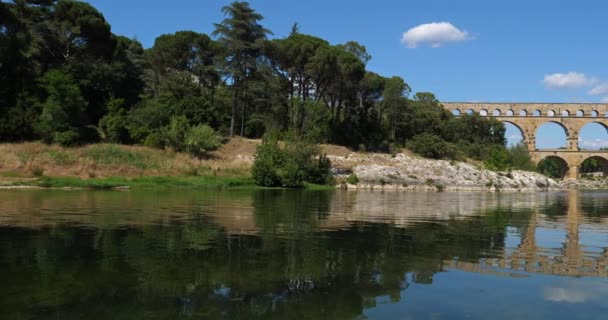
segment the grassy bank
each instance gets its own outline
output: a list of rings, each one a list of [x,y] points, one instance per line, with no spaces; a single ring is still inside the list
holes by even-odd
[[[0,144],[0,186],[30,186],[52,188],[71,188],[110,189],[122,187],[137,188],[178,188],[201,189],[209,188],[222,189],[251,189],[258,188],[250,177],[251,159],[257,142],[244,139],[234,139],[205,159],[196,158],[184,153],[179,153],[168,150],[160,150],[137,146],[130,146],[110,144],[97,144],[74,148],[67,148],[39,143]],[[306,190],[334,189],[333,187],[308,184]]]
[[[84,179],[76,177],[42,177],[34,179],[30,179],[16,180],[10,183],[5,183],[4,186],[15,186],[22,187],[26,186],[48,188],[77,188],[101,190],[118,189],[123,188],[146,189],[178,189],[182,188],[191,189],[267,189],[256,185],[251,177],[224,177],[200,176],[198,177],[148,177],[132,178],[132,179],[120,177],[96,178]],[[334,190],[333,186],[326,185],[306,184],[305,190]]]
[[[215,154],[206,159],[200,159],[184,153],[179,153],[168,150],[161,150],[137,146],[130,146],[110,144],[96,144],[75,148],[65,148],[54,145],[49,145],[34,143],[0,144],[0,176],[22,177],[26,178],[46,176],[57,177],[79,177],[84,179],[118,177],[132,178],[168,176],[173,177],[215,176],[224,177],[240,177],[249,175],[251,162],[226,154]]]
[[[32,186],[50,188],[75,188],[98,189],[112,189],[124,187],[141,189],[160,188],[177,188],[200,189],[210,188],[221,189],[227,189],[256,188],[256,186],[251,178],[247,177],[224,177],[201,176],[197,177],[146,177],[132,178],[116,177],[83,179],[78,177],[43,177],[20,182],[12,183],[16,186]]]

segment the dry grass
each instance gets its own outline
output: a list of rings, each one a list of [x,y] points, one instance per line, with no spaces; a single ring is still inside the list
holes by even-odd
[[[238,158],[216,157],[209,159],[199,159],[183,153],[178,153],[167,150],[159,150],[138,146],[128,146],[108,144],[98,144],[85,146],[77,148],[66,148],[34,142],[15,144],[0,144],[0,176],[8,178],[47,176],[62,177],[97,178],[116,176],[127,177],[162,176],[193,176],[202,175],[225,176],[245,176],[249,174],[250,162]]]

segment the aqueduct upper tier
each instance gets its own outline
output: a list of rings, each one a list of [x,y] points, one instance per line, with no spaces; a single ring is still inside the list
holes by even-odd
[[[538,162],[543,159],[550,156],[558,157],[564,160],[569,166],[568,178],[577,180],[580,166],[584,160],[590,157],[599,157],[608,161],[608,151],[597,151],[589,150],[581,151],[578,144],[580,131],[586,125],[590,123],[599,123],[608,129],[608,104],[590,103],[480,103],[458,102],[443,102],[443,107],[456,115],[471,114],[475,113],[484,116],[492,117],[504,122],[508,122],[519,128],[534,161]],[[563,127],[567,138],[567,144],[565,149],[549,150],[538,150],[535,144],[537,131],[539,127],[548,122],[553,122]]]

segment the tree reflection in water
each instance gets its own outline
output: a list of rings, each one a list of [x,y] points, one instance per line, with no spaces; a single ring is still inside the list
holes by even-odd
[[[392,303],[407,298],[410,285],[432,285],[436,275],[455,269],[491,274],[524,272],[558,275],[585,275],[606,276],[605,254],[589,254],[578,243],[579,225],[590,225],[604,233],[606,224],[599,212],[608,206],[608,198],[595,196],[579,199],[578,194],[541,194],[525,195],[350,192],[269,191],[241,192],[94,192],[8,191],[0,193],[0,280],[3,284],[0,309],[14,319],[49,318],[131,319],[136,318],[169,319],[183,317],[249,319],[353,319],[378,304],[378,297],[388,297]],[[567,235],[560,250],[550,257],[536,242],[538,228],[563,228]],[[511,245],[508,237],[517,237],[518,245]],[[580,208],[594,208],[588,216]]]

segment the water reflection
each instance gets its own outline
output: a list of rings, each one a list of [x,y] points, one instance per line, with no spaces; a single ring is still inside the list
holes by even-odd
[[[334,319],[411,317],[484,318],[484,312],[500,309],[490,301],[502,297],[505,310],[515,305],[522,314],[503,313],[505,319],[534,316],[577,318],[571,314],[596,315],[606,311],[600,302],[607,297],[608,195],[601,193],[549,193],[525,194],[453,193],[310,192],[276,191],[234,192],[95,192],[73,191],[0,191],[0,280],[4,285],[0,298],[0,308],[13,319],[56,318],[130,319],[135,318],[172,319],[182,317],[251,319]],[[586,313],[571,308],[584,304]]]

